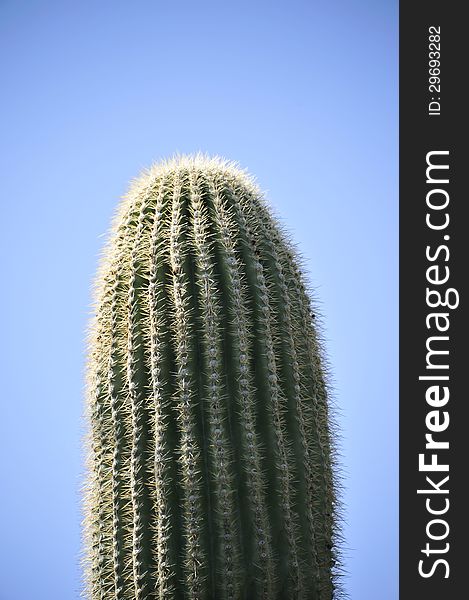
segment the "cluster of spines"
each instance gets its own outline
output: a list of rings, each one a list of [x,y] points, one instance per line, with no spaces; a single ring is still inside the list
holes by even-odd
[[[186,157],[155,166],[134,185],[122,205],[98,277],[94,326],[91,332],[88,373],[89,471],[86,500],[86,595],[93,599],[176,599],[298,598],[326,600],[337,594],[331,574],[334,557],[334,495],[327,390],[308,297],[294,253],[251,180],[234,166],[216,159]]]

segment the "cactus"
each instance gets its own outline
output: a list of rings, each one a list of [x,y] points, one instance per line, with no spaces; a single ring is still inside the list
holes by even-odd
[[[96,281],[95,313],[90,330],[87,375],[88,466],[85,495],[84,560],[86,597],[93,600],[200,599],[224,600],[327,599],[337,597],[336,504],[328,397],[321,351],[308,293],[294,251],[252,179],[232,163],[200,155],[176,158],[152,167],[137,180],[121,203]]]

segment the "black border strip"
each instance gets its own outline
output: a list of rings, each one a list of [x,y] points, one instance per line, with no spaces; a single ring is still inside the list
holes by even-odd
[[[469,38],[462,13],[464,3],[426,1],[400,4],[400,499],[400,598],[412,600],[423,598],[427,600],[462,598],[465,592],[469,535],[468,524],[469,441],[468,396],[465,378],[469,371],[467,293],[469,235],[465,217],[469,203],[464,189],[469,155],[465,146],[467,135],[465,81],[467,77],[466,44]],[[432,461],[441,469],[449,470],[430,470]]]

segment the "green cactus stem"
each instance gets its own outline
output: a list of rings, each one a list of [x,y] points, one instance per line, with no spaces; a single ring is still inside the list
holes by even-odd
[[[88,426],[84,542],[85,596],[91,600],[258,600],[328,600],[338,597],[336,500],[329,403],[321,350],[304,279],[295,252],[252,179],[232,163],[200,155],[178,157],[154,166],[137,179],[120,205],[96,280],[95,313],[89,337],[86,408]]]

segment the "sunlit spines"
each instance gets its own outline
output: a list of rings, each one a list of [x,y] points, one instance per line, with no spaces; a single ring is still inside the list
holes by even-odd
[[[147,263],[145,250],[148,246],[150,225],[149,206],[152,191],[150,187],[143,199],[138,214],[134,237],[130,244],[130,274],[128,286],[128,333],[127,374],[130,397],[132,421],[131,485],[131,497],[133,509],[133,561],[135,594],[136,600],[143,600],[152,593],[154,584],[150,567],[152,551],[151,544],[151,528],[152,524],[151,501],[148,485],[148,473],[150,426],[148,399],[148,353],[150,330],[148,302],[148,274],[146,268]]]
[[[312,324],[308,299],[295,256],[271,219],[252,180],[232,163],[199,155],[175,158],[150,168],[133,186],[121,206],[99,275],[96,324],[100,333],[91,336],[87,415],[91,424],[87,506],[88,596],[93,600],[150,600],[259,598],[329,600],[333,594],[334,494],[327,395],[319,347]]]
[[[187,224],[184,218],[182,193],[184,182],[184,175],[178,171],[173,177],[172,208],[169,242],[172,277],[171,290],[173,310],[173,336],[176,359],[177,409],[181,436],[179,461],[180,460],[184,498],[185,550],[184,565],[185,563],[186,595],[197,600],[203,596],[202,584],[206,576],[207,567],[202,538],[202,517],[201,466],[200,445],[197,439],[197,430],[194,415],[194,405],[197,401],[195,394],[195,377],[194,366],[189,359],[194,350],[192,346],[195,336],[190,314],[193,310],[187,273],[184,267],[184,247],[183,236],[187,235]]]
[[[171,597],[174,592],[174,581],[177,556],[171,550],[170,538],[174,533],[174,525],[171,521],[168,493],[168,467],[170,460],[167,438],[167,422],[170,400],[167,389],[167,378],[169,373],[167,332],[168,328],[167,301],[164,287],[166,283],[168,256],[168,238],[165,223],[169,202],[167,196],[168,180],[164,176],[160,178],[155,198],[153,223],[150,238],[149,261],[149,290],[150,350],[150,365],[152,400],[154,410],[153,437],[153,460],[155,485],[152,490],[155,514],[155,528],[153,540],[153,559],[155,563],[156,586],[155,597],[161,600]]]

